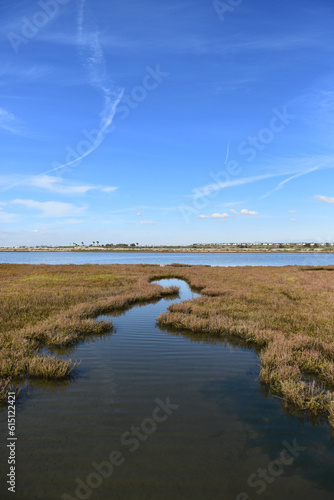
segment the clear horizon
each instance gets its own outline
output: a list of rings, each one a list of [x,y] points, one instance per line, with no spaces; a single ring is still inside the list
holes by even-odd
[[[332,68],[334,5],[328,0],[269,3],[264,0],[232,1],[171,0],[164,2],[149,0],[114,1],[110,4],[97,0],[41,0],[33,3],[4,1],[0,7],[2,20],[0,49],[3,62],[1,72],[0,132],[2,155],[0,213],[0,246],[70,245],[74,242],[129,243],[137,242],[141,245],[186,245],[217,242],[333,242],[334,234],[331,224],[334,208],[333,167],[334,154],[332,149],[334,97]]]

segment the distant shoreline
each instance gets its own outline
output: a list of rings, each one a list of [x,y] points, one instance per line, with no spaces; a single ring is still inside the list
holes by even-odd
[[[0,252],[23,253],[41,253],[45,252],[50,253],[62,253],[66,252],[71,253],[89,253],[93,252],[104,253],[195,253],[225,253],[229,254],[236,253],[334,253],[334,248],[332,247],[304,248],[253,248],[233,248],[229,249],[223,248],[179,248],[159,248],[155,247],[149,248],[103,248],[99,247],[85,248],[80,248],[76,249],[67,247],[61,248],[35,248],[31,247],[23,248],[0,248]]]

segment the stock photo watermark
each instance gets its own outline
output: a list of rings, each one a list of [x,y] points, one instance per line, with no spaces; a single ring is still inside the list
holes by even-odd
[[[269,123],[269,127],[264,127],[259,131],[257,135],[248,137],[247,140],[241,142],[238,147],[239,154],[247,156],[246,161],[250,162],[255,160],[258,152],[264,150],[268,144],[270,144],[274,139],[276,135],[282,133],[295,117],[296,116],[289,113],[285,105],[282,110],[275,108],[272,111],[273,115]]]
[[[192,195],[190,195],[191,203],[179,205],[178,209],[184,221],[188,224],[191,217],[199,215],[202,210],[208,207],[213,199],[217,197],[220,190],[229,186],[238,185],[238,179],[234,178],[243,172],[240,162],[236,160],[228,160],[228,154],[227,156],[224,169],[217,172],[209,172],[209,177],[213,182],[201,188],[194,189]],[[244,140],[240,142],[237,148],[239,155],[244,157],[247,162],[253,162],[261,151],[262,153],[268,145],[274,141],[277,135],[282,133],[295,117],[295,115],[288,113],[287,106],[283,106],[282,109],[272,108],[272,116],[269,121],[268,126],[261,128],[256,135],[250,135]]]
[[[120,104],[117,109],[116,115],[120,114],[119,115],[120,120],[125,120],[129,115],[132,109],[137,108],[138,104],[144,101],[147,97],[149,92],[158,88],[159,84],[161,84],[165,78],[166,78],[171,74],[167,72],[161,71],[160,64],[157,64],[155,68],[148,66],[145,67],[146,71],[146,75],[144,76],[140,85],[133,87],[129,94],[124,94]]]
[[[221,21],[225,21],[225,16],[227,13],[231,13],[239,6],[245,1],[243,0],[228,0],[224,1],[220,0],[214,0],[212,4]]]
[[[8,392],[8,406],[7,410],[8,418],[8,434],[7,439],[8,457],[7,461],[9,469],[7,476],[8,491],[15,493],[16,485],[16,445],[17,441],[16,432],[16,392]]]
[[[92,472],[84,479],[77,477],[75,480],[76,485],[73,496],[67,493],[62,494],[61,500],[85,500],[89,499],[93,492],[103,484],[103,481],[110,479],[116,467],[122,466],[126,461],[126,453],[134,453],[140,446],[144,442],[157,430],[158,425],[166,421],[180,406],[170,402],[170,397],[166,397],[165,402],[158,398],[155,400],[156,406],[153,410],[151,416],[142,420],[139,426],[133,426],[122,434],[120,438],[120,444],[124,447],[126,451],[121,451],[117,449],[111,451],[107,460],[98,463],[94,461],[92,463]]]
[[[247,483],[250,488],[256,488],[255,494],[260,495],[265,492],[268,486],[272,484],[275,480],[283,474],[286,467],[291,466],[300,455],[300,453],[306,450],[306,447],[300,446],[294,438],[292,445],[286,441],[281,442],[284,447],[280,453],[278,458],[270,462],[266,468],[260,468],[248,477]],[[237,495],[236,500],[251,500],[252,497],[247,492],[242,492]]]
[[[111,133],[116,129],[116,125],[112,124],[106,129],[102,128],[98,129],[95,128],[90,130],[84,129],[81,132],[83,138],[73,147],[69,145],[65,148],[65,156],[63,162],[54,162],[50,165],[58,178],[63,177],[65,173],[70,173],[73,169],[73,163],[77,166],[82,159],[99,146],[107,135]],[[129,93],[124,93],[116,110],[114,120],[117,116],[121,122],[128,118],[132,110],[136,109],[148,96],[151,91],[156,90],[159,86],[170,73],[161,70],[159,63],[155,67],[145,66],[146,73],[142,79],[141,84],[133,87]]]
[[[21,45],[25,45],[36,36],[40,29],[44,28],[50,21],[57,17],[61,10],[61,7],[69,3],[72,0],[42,0],[38,2],[38,9],[30,17],[22,17],[22,22],[18,33],[10,32],[6,35],[15,53],[17,54]]]

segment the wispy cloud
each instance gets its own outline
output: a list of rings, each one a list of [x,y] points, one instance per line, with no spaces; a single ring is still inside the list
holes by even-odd
[[[334,204],[334,199],[333,197],[329,197],[320,195],[315,195],[314,198],[315,199],[321,202],[329,204]]]
[[[316,171],[333,168],[334,162],[334,155],[313,155],[305,157],[285,158],[278,158],[273,165],[269,167],[271,171],[270,173],[249,177],[239,178],[221,182],[218,181],[198,187],[193,189],[189,197],[195,200],[205,197],[209,197],[213,193],[225,189],[263,181],[271,178],[284,177],[289,176],[279,183],[271,190],[265,193],[260,199],[266,198],[282,188],[288,183],[293,180]],[[211,174],[212,178],[219,177],[220,172]]]
[[[300,50],[314,48],[324,48],[331,51],[331,47],[326,44],[326,39],[323,32],[314,33],[310,36],[310,32],[302,32],[291,35],[282,33],[276,36],[271,34],[267,36],[241,36],[239,32],[234,38],[230,36],[226,37],[201,36],[198,32],[185,32],[181,35],[176,34],[172,39],[160,36],[160,32],[154,37],[126,36],[120,32],[111,34],[104,32],[102,40],[103,46],[109,50],[113,50],[118,52],[125,51],[133,53],[137,51],[142,53],[143,51],[150,52],[162,51],[170,53],[176,52],[185,54],[189,53],[194,54],[204,54],[211,53],[215,54],[230,53],[268,52],[269,51],[282,52],[292,50]],[[56,44],[73,46],[74,42],[73,38],[67,34],[63,33],[45,33],[38,38],[40,42],[46,42]],[[331,35],[328,31],[328,37]]]
[[[32,176],[24,176],[20,175],[10,176],[0,176],[0,186],[2,186],[2,190],[7,190],[13,187],[24,186],[45,190],[49,192],[66,195],[83,195],[92,190],[99,190],[106,193],[112,193],[119,188],[111,186],[76,184],[70,181],[59,178],[55,176],[46,175],[42,175]]]
[[[102,187],[101,190],[102,192],[111,193],[117,190],[119,188],[117,187],[112,186],[108,186],[106,187]]]
[[[82,215],[85,210],[85,207],[78,207],[73,204],[54,201],[40,202],[29,199],[17,199],[12,201],[15,204],[20,205],[30,209],[38,210],[41,216],[46,217],[70,217],[75,216]]]
[[[245,201],[233,201],[229,202],[225,202],[220,205],[227,208],[229,207],[232,206],[240,205],[245,203]]]
[[[288,210],[289,215],[290,214],[294,214],[298,212],[295,210]]]
[[[224,219],[232,216],[226,213],[221,214],[219,213],[215,213],[208,216],[206,215],[199,215],[198,218],[201,219]]]
[[[14,221],[17,217],[17,214],[9,213],[5,212],[1,207],[0,209],[0,222],[3,223],[10,223]]]
[[[207,196],[214,192],[224,189],[247,184],[261,181],[269,178],[276,177],[283,174],[265,174],[262,175],[251,177],[236,179],[228,181],[208,184],[197,188],[193,189],[193,193],[189,197],[196,199],[202,198]]]
[[[273,189],[269,191],[259,198],[262,199],[266,198],[270,196],[274,193],[283,188],[286,184],[295,179],[303,176],[318,170],[322,167],[321,166],[318,166],[311,168],[301,172],[292,175],[283,181],[282,181]]]
[[[84,194],[91,190],[95,188],[94,186],[84,185],[71,185],[70,183],[62,181],[62,180],[56,177],[45,175],[39,176],[32,176],[25,179],[22,183],[26,185],[34,187],[61,194]]]
[[[54,69],[51,65],[39,64],[32,64],[21,62],[23,63],[19,65],[13,64],[2,64],[0,71],[0,76],[2,83],[5,79],[9,84],[15,81],[16,84],[21,83],[25,85],[36,82],[36,81],[44,78],[49,77],[54,75]],[[24,97],[26,100],[26,95]]]
[[[156,223],[152,221],[151,221],[140,221],[139,223],[142,225],[152,225]]]
[[[285,35],[275,36],[271,35],[258,37],[246,38],[240,40],[240,36],[235,37],[235,41],[230,41],[227,45],[227,50],[230,52],[271,51],[287,51],[301,49],[315,48],[317,47],[331,49],[324,42],[323,34],[319,33],[310,37],[310,33],[303,33],[291,35]]]
[[[3,108],[0,108],[0,128],[9,132],[13,134],[22,136],[25,135],[22,127],[22,123],[14,114],[7,110]]]

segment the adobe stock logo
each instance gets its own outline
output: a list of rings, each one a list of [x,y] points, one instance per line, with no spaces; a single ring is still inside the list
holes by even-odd
[[[129,94],[124,94],[116,112],[120,120],[125,120],[133,109],[137,108],[138,104],[144,101],[147,97],[149,92],[158,88],[158,87],[163,81],[166,78],[171,74],[167,72],[161,71],[160,64],[159,64],[154,68],[147,66],[145,67],[146,71],[146,75],[142,79],[141,85],[134,86],[131,90]]]
[[[243,3],[244,0],[228,0],[224,1],[220,0],[214,0],[213,2],[213,6],[221,21],[225,21],[225,15],[226,13],[230,13],[234,11],[236,7]]]
[[[266,491],[267,487],[273,483],[277,478],[283,475],[285,468],[292,465],[302,452],[303,452],[308,448],[298,445],[296,439],[294,439],[292,445],[286,441],[282,441],[284,447],[277,458],[269,463],[266,468],[260,468],[248,477],[247,483],[250,488],[257,488],[255,491],[259,496]],[[234,500],[250,500],[253,498],[247,492],[240,492]],[[269,494],[266,498],[270,498]]]
[[[39,9],[33,15],[28,17],[22,17],[22,23],[20,31],[20,34],[13,32],[8,32],[7,37],[10,42],[13,49],[16,54],[19,52],[19,47],[23,44],[27,44],[30,40],[34,38],[40,29],[43,28],[53,19],[59,14],[61,6],[66,5],[70,0],[42,0],[38,2]]]
[[[56,176],[60,178],[66,173],[70,173],[73,169],[75,163],[77,167],[81,159],[88,155],[100,145],[107,135],[111,133],[116,129],[117,126],[113,122],[109,127],[104,126],[100,129],[94,128],[90,130],[85,129],[81,130],[82,137],[74,147],[70,145],[66,146],[64,158],[62,162],[53,161],[51,165],[52,169],[50,171],[55,173]],[[160,64],[156,64],[155,67],[145,66],[146,73],[141,80],[141,85],[136,85],[128,92],[122,95],[115,111],[115,119],[122,121],[127,119],[130,115],[144,100],[148,98],[150,92],[156,90],[159,86],[170,73],[161,70]]]
[[[60,496],[62,500],[88,500],[98,488],[112,477],[116,469],[120,467],[126,462],[129,455],[137,451],[141,444],[147,441],[157,430],[160,425],[165,422],[175,411],[179,409],[179,405],[171,403],[169,396],[164,401],[158,398],[155,401],[156,405],[149,417],[143,419],[138,426],[133,425],[130,429],[122,433],[120,437],[120,449],[113,449],[105,460],[99,463],[95,461],[91,462],[92,470],[85,478],[77,477],[75,480],[74,490],[72,494],[64,493]]]

